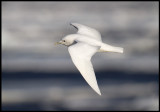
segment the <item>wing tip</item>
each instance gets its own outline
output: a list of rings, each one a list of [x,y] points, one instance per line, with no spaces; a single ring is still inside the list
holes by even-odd
[[[70,26],[71,25],[74,23],[70,22]]]
[[[78,25],[78,23],[72,22],[70,22],[70,25],[74,26]]]
[[[78,30],[78,28],[76,24],[78,23],[72,23],[71,21],[70,25],[74,27]]]
[[[97,93],[101,96],[101,92]]]
[[[100,90],[95,91],[101,96],[101,94]]]
[[[99,88],[94,88],[92,87],[95,92],[101,96],[101,92]]]

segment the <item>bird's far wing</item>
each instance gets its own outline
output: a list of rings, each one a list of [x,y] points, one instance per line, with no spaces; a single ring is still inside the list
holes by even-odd
[[[75,27],[78,31],[77,33],[88,36],[95,39],[99,41],[103,41],[101,39],[101,34],[96,30],[87,26],[76,23],[71,23],[71,25]]]
[[[96,46],[92,46],[84,43],[77,42],[79,43],[73,45],[68,48],[68,50],[70,54],[72,60],[75,65],[84,78],[91,87],[100,95],[101,95],[101,93],[98,86],[96,79],[96,78],[93,67],[91,61],[91,57],[96,53],[99,48],[98,46],[94,47]]]

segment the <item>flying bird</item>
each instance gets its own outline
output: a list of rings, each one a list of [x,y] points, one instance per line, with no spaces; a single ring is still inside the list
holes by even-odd
[[[76,23],[72,23],[69,25],[71,25],[77,29],[78,30],[76,34],[70,34],[64,37],[63,37],[61,41],[54,43],[57,44],[61,44],[67,46],[72,60],[75,65],[83,77],[90,86],[100,95],[101,95],[100,89],[99,89],[96,78],[95,74],[91,61],[92,56],[97,52],[110,52],[123,53],[123,48],[119,47],[115,47],[104,43],[102,42],[101,35],[97,30],[87,26],[80,24]]]

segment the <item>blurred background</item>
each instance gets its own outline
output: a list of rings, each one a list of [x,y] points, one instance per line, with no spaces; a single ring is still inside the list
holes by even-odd
[[[158,110],[159,108],[159,27],[159,3],[157,2],[2,2],[2,110]],[[93,56],[92,61],[95,71],[100,90],[103,96],[99,96],[86,82],[75,67],[72,62],[66,46],[54,46],[54,42],[61,40],[66,35],[78,32],[74,27],[70,26],[70,22],[76,22],[97,29],[101,34],[103,42],[112,45],[124,48],[124,54],[108,53],[98,53]]]

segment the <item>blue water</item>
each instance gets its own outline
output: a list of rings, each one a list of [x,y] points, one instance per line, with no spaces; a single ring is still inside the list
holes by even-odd
[[[66,80],[71,80],[75,79],[78,80],[82,78],[82,76],[78,73],[51,73],[35,72],[3,72],[2,75],[2,80],[21,80],[26,79],[24,80],[29,79],[52,79],[50,78],[56,79],[54,78],[62,79],[64,78]],[[118,72],[111,71],[107,72],[103,71],[104,72],[96,72],[96,75],[97,79],[101,80],[105,79],[106,80],[111,80],[126,81],[143,82],[147,82],[154,81],[158,82],[159,80],[159,76],[156,74],[148,74],[136,73],[132,73]]]
[[[28,81],[28,82],[31,80],[35,80],[35,83],[39,80],[45,81],[50,80],[56,81],[59,83],[49,83],[47,86],[54,84],[57,88],[59,87],[63,89],[64,87],[64,89],[68,87],[77,88],[81,86],[88,86],[86,82],[84,80],[82,76],[78,73],[51,73],[33,72],[2,72],[2,91],[6,89],[14,89],[17,87],[15,86],[8,85],[8,82]],[[120,72],[110,71],[104,71],[102,72],[96,72],[96,75],[99,86],[108,85],[106,86],[113,85],[113,84],[117,86],[120,84],[126,84],[126,85],[132,82],[134,84],[141,84],[156,83],[158,86],[159,81],[159,77],[158,74],[153,74],[131,73]],[[12,103],[8,103],[3,104],[2,102],[2,110],[4,111],[13,110],[15,111],[20,110],[18,111],[22,110],[31,111],[29,110],[36,111],[41,111],[45,110],[42,106],[42,102],[38,101],[34,101],[36,102],[32,102]],[[98,110],[116,110],[119,108],[115,108],[115,105],[117,105],[117,103],[125,102],[129,102],[133,101],[138,97],[136,96],[130,96],[126,97],[116,97],[111,99],[110,102],[111,104],[108,106],[100,108],[95,109]],[[55,104],[55,103],[51,104],[54,108],[50,110],[75,110],[77,109],[72,109],[64,105],[61,105],[63,104],[63,100],[62,103]],[[99,102],[105,102],[109,99],[105,98],[104,99],[100,99]],[[88,102],[93,100],[94,102],[94,99],[90,100],[89,99]],[[135,110],[133,108],[129,108],[131,111],[132,109]],[[61,85],[59,84],[63,82],[63,84]],[[158,93],[158,87],[156,92]],[[34,84],[32,88],[35,86]],[[40,84],[43,85],[43,84],[44,83]],[[24,88],[25,90],[25,85]],[[144,89],[146,88],[141,88]]]

